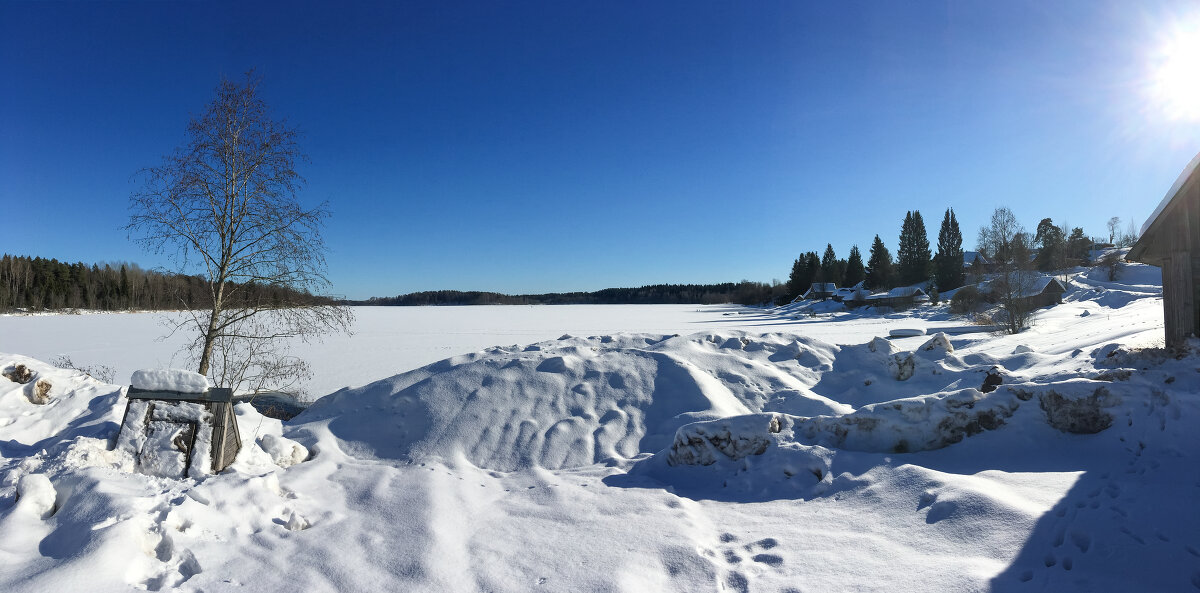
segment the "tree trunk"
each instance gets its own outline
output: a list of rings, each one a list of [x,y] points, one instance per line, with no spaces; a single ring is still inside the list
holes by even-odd
[[[207,375],[210,367],[210,361],[214,346],[219,318],[219,309],[214,306],[205,335],[204,344],[198,372],[202,375]]]

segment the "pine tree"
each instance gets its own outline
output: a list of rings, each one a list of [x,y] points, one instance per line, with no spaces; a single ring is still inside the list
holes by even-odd
[[[871,248],[866,273],[867,287],[871,289],[889,289],[893,287],[893,261],[890,253],[883,243],[878,235],[876,235]]]
[[[1085,265],[1087,262],[1089,249],[1091,242],[1086,235],[1081,227],[1074,227],[1066,240],[1066,254],[1069,265]]]
[[[1055,225],[1050,218],[1045,218],[1038,224],[1034,241],[1040,246],[1035,262],[1040,271],[1056,271],[1066,267],[1066,255],[1067,239],[1064,230]]]
[[[940,291],[952,290],[962,286],[965,279],[963,263],[962,236],[953,209],[946,210],[939,232],[938,249],[935,259],[935,279],[936,285]]]
[[[901,230],[897,257],[901,284],[907,285],[919,283],[928,279],[930,263],[930,249],[924,222],[918,210],[907,212]]]
[[[864,280],[866,274],[860,251],[855,244],[851,249],[844,276],[843,283],[844,286],[851,287]]]

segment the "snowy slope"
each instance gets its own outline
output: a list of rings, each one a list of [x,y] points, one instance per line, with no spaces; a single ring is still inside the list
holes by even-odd
[[[1161,352],[1161,300],[1149,269],[1128,265],[1125,279],[1114,283],[1083,273],[1064,305],[1041,312],[1037,326],[1015,337],[973,333],[872,340],[882,320],[850,311],[792,320],[793,311],[745,311],[738,323],[694,333],[589,334],[466,354],[330,395],[285,425],[238,406],[244,449],[232,470],[195,480],[171,480],[132,473],[128,453],[107,450],[125,403],[118,388],[17,355],[0,355],[0,367],[21,362],[54,384],[50,405],[33,405],[24,386],[0,379],[0,590],[367,591],[973,591],[1185,591],[1200,588],[1200,430],[1200,354]],[[893,315],[883,321],[917,327],[962,325],[942,308]],[[791,332],[756,333],[753,324],[787,324]],[[1003,380],[996,390],[982,391],[989,372]]]

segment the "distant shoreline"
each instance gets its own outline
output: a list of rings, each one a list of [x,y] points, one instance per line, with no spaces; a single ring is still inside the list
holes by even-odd
[[[394,297],[375,297],[365,300],[341,300],[340,304],[357,306],[433,306],[512,305],[554,305],[558,304],[589,305],[607,304],[616,305],[659,304],[759,304],[774,301],[786,290],[782,285],[771,285],[757,282],[743,281],[736,283],[704,284],[673,284],[651,285],[634,288],[609,288],[591,292],[578,292],[510,295],[496,292],[443,290],[418,292],[398,295]]]

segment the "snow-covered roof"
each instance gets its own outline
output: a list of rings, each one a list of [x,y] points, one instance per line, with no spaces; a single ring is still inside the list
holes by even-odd
[[[1035,296],[1045,291],[1049,285],[1056,284],[1058,288],[1065,292],[1065,286],[1055,276],[1049,275],[1038,275],[1023,289],[1018,292],[1016,296],[1020,298]],[[991,292],[996,287],[996,279],[991,279],[976,285],[979,291],[985,293]]]
[[[989,263],[989,259],[981,253],[977,251],[963,251],[963,263],[965,267],[973,265],[977,259],[983,264]]]
[[[865,281],[861,281],[853,286],[847,287],[838,288],[836,292],[839,294],[847,295],[851,295],[859,291],[864,290],[865,285]]]
[[[923,296],[927,294],[920,287],[898,287],[890,290],[887,295],[891,297],[906,297]]]
[[[1028,297],[1035,296],[1042,293],[1052,284],[1056,284],[1058,289],[1065,291],[1065,288],[1059,280],[1052,276],[1040,276],[1028,287],[1020,292],[1019,297]]]
[[[868,300],[877,300],[899,298],[914,298],[927,297],[927,295],[921,288],[915,287],[898,287],[892,289],[885,293],[874,294],[867,297]]]
[[[1157,207],[1151,214],[1141,228],[1140,234],[1144,235],[1155,221],[1161,214],[1200,164],[1200,153],[1197,153],[1183,170]]]
[[[812,283],[810,290],[818,292],[835,292],[838,288],[836,283]]]

